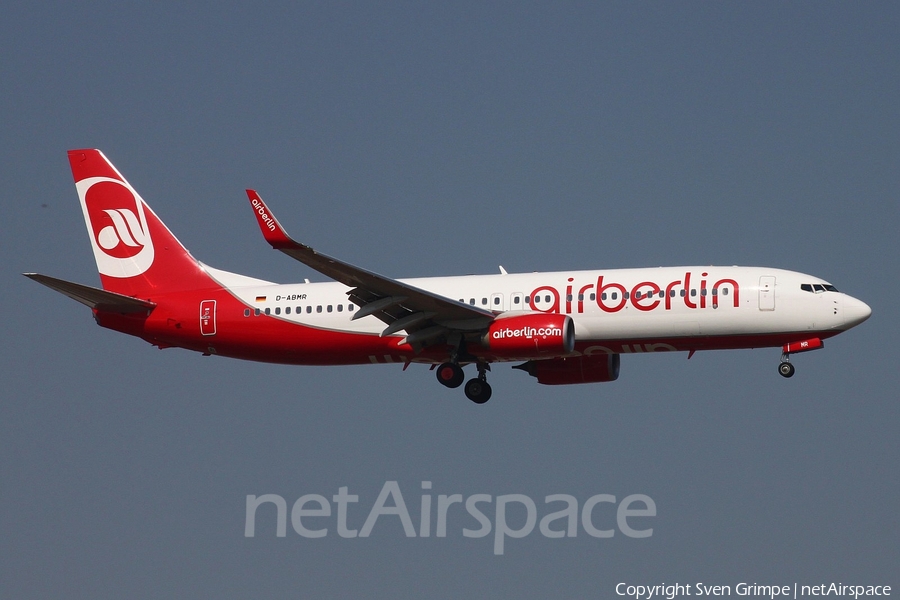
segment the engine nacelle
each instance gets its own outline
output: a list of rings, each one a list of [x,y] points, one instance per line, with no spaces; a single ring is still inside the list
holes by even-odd
[[[508,359],[525,359],[565,355],[573,351],[575,341],[574,324],[570,316],[553,313],[529,313],[510,316],[501,316],[492,322],[482,339],[482,343],[497,357]]]
[[[620,366],[620,356],[616,354],[602,354],[591,356],[583,356],[542,360],[533,360],[515,367],[525,371],[537,378],[539,383],[549,385],[559,385],[604,382],[614,381],[618,378]]]

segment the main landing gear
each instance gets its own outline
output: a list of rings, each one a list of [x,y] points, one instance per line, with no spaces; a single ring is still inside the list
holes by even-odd
[[[484,404],[489,400],[492,394],[492,389],[486,379],[486,371],[489,370],[489,364],[482,362],[477,362],[478,376],[468,381],[465,387],[465,393],[468,398],[477,404]]]
[[[492,394],[492,390],[486,379],[486,371],[489,370],[489,364],[477,361],[478,377],[469,380],[466,384],[464,390],[466,395],[469,399],[477,404],[482,404],[488,401]],[[436,374],[438,381],[443,385],[449,388],[456,388],[460,386],[464,379],[464,373],[461,367],[456,362],[446,362],[437,367]]]
[[[436,373],[438,381],[443,385],[449,388],[457,388],[463,383],[465,375],[462,369],[457,363],[447,362],[438,366]]]

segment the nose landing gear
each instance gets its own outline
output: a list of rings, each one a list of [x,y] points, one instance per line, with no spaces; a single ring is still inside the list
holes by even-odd
[[[784,344],[782,348],[782,352],[781,361],[778,367],[778,371],[780,375],[786,378],[792,377],[795,372],[795,368],[790,362],[790,355],[803,352],[820,349],[824,347],[823,341],[819,338],[812,338],[806,340]]]
[[[783,355],[782,360],[778,367],[778,371],[780,375],[786,378],[789,378],[793,376],[795,372],[795,368],[788,360],[787,355]]]

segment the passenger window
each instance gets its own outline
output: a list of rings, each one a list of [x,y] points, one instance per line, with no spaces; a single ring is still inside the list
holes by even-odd
[[[254,311],[255,316],[260,316],[261,312],[259,308],[256,308]]]
[[[680,297],[685,297],[686,295],[686,291],[685,289],[681,289],[679,292]]]
[[[531,302],[531,297],[529,296],[525,296],[524,301],[527,305],[528,304]]]
[[[727,287],[722,289],[722,294],[724,295],[728,295],[729,293],[729,287],[728,289]]]
[[[617,292],[612,292],[611,294],[611,298],[612,300],[616,300],[617,298]]]
[[[548,303],[551,302],[551,297],[549,295],[545,295],[544,300],[544,301]]]
[[[642,292],[638,291],[634,293],[635,299],[640,300],[641,298],[641,293]]]
[[[332,305],[327,305],[327,312],[330,313],[331,313],[333,309]]]
[[[352,303],[348,305],[348,312],[353,312],[355,309],[355,307]]]
[[[266,315],[270,315],[271,313],[271,309],[267,307],[266,309],[265,307],[265,313]]]
[[[338,306],[337,304],[337,310],[338,312],[342,312],[343,310],[343,305],[339,304]]]
[[[487,305],[488,302],[486,297],[484,298],[482,298],[481,304],[483,305]]]
[[[590,298],[591,301],[595,301],[596,299],[596,295],[595,293],[591,293],[589,298]]]
[[[317,313],[321,313],[323,308],[322,305],[317,305],[316,310]]]
[[[566,301],[569,302],[571,302],[573,298],[574,297],[570,294],[569,293],[566,297]]]
[[[690,294],[693,298],[694,297],[697,295],[697,290],[695,289],[691,289]]]
[[[605,292],[604,291],[601,295],[601,300],[605,301],[606,299],[607,301],[607,293]]]
[[[520,298],[517,296],[516,295],[513,299],[513,303],[517,305],[519,304]]]
[[[312,307],[311,305],[306,307],[306,313],[308,313],[308,314],[312,312]]]
[[[248,308],[244,310],[244,317],[249,317],[251,313],[251,310]]]
[[[281,313],[281,309],[280,307],[276,307],[275,309],[275,313],[276,315],[280,315]]]
[[[470,298],[469,303],[470,305],[474,306],[475,304],[475,300],[474,298]]]
[[[494,300],[494,305],[499,305],[500,303],[500,299],[499,297],[495,297]]]

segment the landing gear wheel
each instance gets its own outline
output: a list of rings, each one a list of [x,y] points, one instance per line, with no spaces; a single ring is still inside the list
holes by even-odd
[[[448,362],[439,365],[436,371],[436,375],[439,382],[443,385],[449,388],[457,388],[464,382],[464,373],[462,369],[458,364]]]
[[[786,378],[789,378],[793,376],[795,372],[794,366],[789,362],[780,362],[778,369],[780,375]]]
[[[473,378],[466,383],[465,388],[465,393],[468,398],[477,404],[482,404],[486,402],[490,399],[492,392],[491,386],[485,381],[479,378]]]

